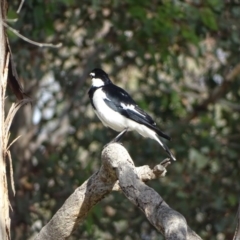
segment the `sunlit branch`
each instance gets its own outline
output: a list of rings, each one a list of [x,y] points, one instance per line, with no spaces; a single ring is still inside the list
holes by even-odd
[[[25,41],[37,46],[41,47],[45,47],[60,48],[62,45],[62,43],[55,44],[49,43],[40,43],[29,39],[21,34],[16,30],[9,26],[7,23],[3,22],[3,25],[10,30],[19,37]]]
[[[21,0],[21,2],[18,8],[17,13],[18,14],[19,14],[25,1],[26,0]]]

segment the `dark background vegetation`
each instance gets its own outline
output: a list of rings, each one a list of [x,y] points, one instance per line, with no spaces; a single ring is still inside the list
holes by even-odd
[[[93,113],[87,94],[91,84],[88,74],[94,67],[101,67],[109,73],[113,82],[127,89],[141,107],[149,112],[156,120],[161,129],[170,134],[173,140],[167,143],[176,156],[178,160],[168,168],[168,174],[164,179],[152,181],[148,184],[161,194],[169,205],[183,214],[191,227],[204,239],[231,239],[234,232],[240,187],[239,161],[240,151],[239,117],[240,109],[240,77],[226,84],[226,76],[240,63],[240,2],[236,0],[173,0],[167,0],[85,1],[63,0],[55,1],[29,0],[24,2],[21,12],[17,15],[18,1],[9,1],[8,19],[18,18],[17,22],[9,24],[30,39],[41,42],[64,43],[59,49],[37,47],[25,42],[8,31],[13,54],[19,76],[25,91],[33,100],[33,104],[23,107],[15,118],[11,131],[12,137],[23,136],[11,147],[13,158],[16,196],[10,196],[13,209],[12,216],[12,239],[32,239],[45,223],[46,224],[71,193],[99,168],[101,151],[104,145],[117,135],[112,130],[106,129]],[[120,193],[112,193],[95,207],[82,226],[78,226],[70,239],[137,239],[152,240],[161,238],[159,233],[150,225],[143,214]],[[138,166],[146,164],[153,166],[166,158],[166,154],[155,141],[143,138],[136,133],[128,133],[122,142]],[[218,87],[222,90],[215,99],[209,98]],[[15,96],[9,91],[8,103],[15,101]],[[206,104],[202,104],[206,99],[210,99]]]

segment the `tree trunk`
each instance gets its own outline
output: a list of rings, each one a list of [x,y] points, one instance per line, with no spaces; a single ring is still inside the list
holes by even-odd
[[[6,41],[5,30],[3,26],[2,22],[5,18],[6,8],[6,1],[2,0],[0,6],[1,10],[0,13],[0,23],[1,21],[0,28],[0,84],[1,82],[0,89],[0,145],[0,240],[6,240],[10,239],[10,226],[9,209],[8,192],[6,172],[6,140],[7,142],[6,135],[6,131],[4,122],[5,120],[4,108],[5,94],[7,82],[7,69],[5,68],[6,64]]]

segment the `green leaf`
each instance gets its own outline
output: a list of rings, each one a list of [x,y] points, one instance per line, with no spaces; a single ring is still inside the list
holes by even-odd
[[[18,16],[16,12],[16,11],[11,8],[10,8],[7,13],[7,18],[10,19],[14,19],[18,18]]]
[[[188,27],[190,26],[183,26],[181,29],[181,33],[185,40],[189,41],[195,44],[198,44],[199,40],[198,36],[195,33],[191,28]]]
[[[228,197],[228,201],[231,206],[236,206],[236,205],[238,201],[237,194],[236,195],[232,194],[229,194]]]
[[[134,17],[141,19],[145,19],[146,17],[146,10],[143,8],[139,6],[134,6],[129,9],[129,13]]]
[[[208,3],[211,7],[212,8],[216,11],[220,11],[224,5],[223,1],[215,0],[209,0],[207,1]]]
[[[214,14],[211,10],[212,9],[206,8],[202,8],[200,11],[200,15],[201,19],[205,25],[209,28],[213,30],[217,30],[218,28],[217,22],[216,18]]]

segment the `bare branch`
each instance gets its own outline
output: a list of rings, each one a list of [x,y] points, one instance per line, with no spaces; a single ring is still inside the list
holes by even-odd
[[[102,166],[100,170],[92,175],[92,176],[79,187],[75,190],[73,194],[69,197],[63,205],[53,217],[46,226],[43,227],[40,232],[35,239],[38,240],[46,240],[44,239],[53,240],[57,239],[60,240],[68,238],[71,234],[76,224],[83,221],[87,216],[87,215],[92,208],[94,206],[112,190],[114,184],[117,179],[115,175],[105,166]]]
[[[18,8],[17,13],[18,14],[19,14],[23,5],[25,1],[26,0],[21,0],[21,2]]]
[[[7,153],[9,161],[10,169],[10,181],[12,190],[14,195],[15,195],[16,191],[15,192],[15,187],[13,174],[13,170],[12,161],[11,153],[8,149]]]
[[[18,110],[24,105],[28,103],[31,103],[31,99],[25,98],[27,99],[23,99],[17,103],[13,103],[9,111],[4,123],[4,127],[6,135],[5,135],[4,139],[5,149],[7,150],[8,137],[7,133],[8,135],[9,129],[10,127],[14,117]]]
[[[132,160],[125,148],[119,144],[112,144],[103,150],[102,157],[103,165],[110,165],[112,169],[115,169],[119,182],[120,187],[127,198],[134,204],[143,211],[149,221],[158,231],[162,233],[167,240],[174,239],[201,239],[197,234],[190,230],[188,226],[184,217],[179,213],[171,208],[162,198],[157,192],[143,183],[139,178],[136,169]]]
[[[200,239],[187,225],[186,221],[182,215],[169,207],[159,195],[152,189],[143,183],[138,176],[138,173],[143,172],[147,169],[146,166],[138,168],[138,171],[137,171],[131,158],[125,148],[119,144],[115,143],[109,145],[102,151],[102,165],[99,171],[94,174],[78,188],[75,191],[53,217],[46,226],[45,225],[35,239],[40,240],[66,239],[70,236],[78,222],[83,222],[87,215],[94,205],[98,203],[103,198],[112,191],[114,185],[118,179],[121,188],[126,197],[133,203],[137,205],[145,214],[149,221],[161,232],[162,232],[166,239],[187,239],[191,240]],[[146,172],[154,172],[149,168]],[[162,168],[162,175],[166,170]],[[166,160],[163,165],[167,164]],[[149,180],[149,173],[147,177]]]
[[[9,54],[6,48],[6,37],[5,30],[2,24],[0,24],[0,180],[0,207],[1,211],[0,218],[0,240],[10,240],[10,226],[9,207],[8,188],[6,164],[6,150],[4,141],[5,137],[8,133],[6,132],[4,127],[5,111],[5,97],[7,81],[8,70]],[[2,22],[6,17],[7,4],[5,0],[0,1],[0,22]]]
[[[8,151],[11,146],[22,136],[20,135],[17,137],[8,145],[7,150]]]
[[[62,46],[62,43],[59,43],[55,45],[56,44],[46,43],[40,43],[29,39],[18,32],[18,31],[11,27],[5,22],[3,22],[3,25],[10,30],[19,37],[27,42],[31,43],[32,44],[40,47],[44,47],[59,48]]]
[[[16,19],[5,19],[5,22],[17,22],[18,20],[18,18],[14,18]]]
[[[168,158],[167,158],[153,168],[152,169],[147,165],[142,166],[134,168],[136,169],[136,173],[141,181],[146,182],[155,179],[160,178],[165,176],[167,172],[166,168],[170,163],[171,165],[171,160]],[[119,184],[119,181],[117,181],[114,186],[112,190],[115,191],[121,191],[121,188]]]

